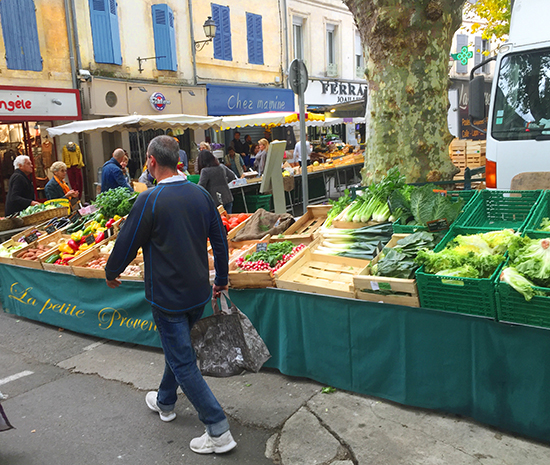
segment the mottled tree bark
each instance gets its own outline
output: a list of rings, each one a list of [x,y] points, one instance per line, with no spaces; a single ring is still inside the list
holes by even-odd
[[[364,183],[379,180],[392,166],[398,166],[409,182],[416,182],[451,179],[459,170],[451,163],[447,148],[452,138],[447,126],[449,72],[449,56],[453,35],[461,23],[464,0],[344,0],[355,18],[365,49],[368,89],[365,165],[362,171]]]

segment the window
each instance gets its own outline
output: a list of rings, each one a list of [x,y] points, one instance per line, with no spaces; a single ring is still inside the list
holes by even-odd
[[[326,28],[326,36],[327,58],[327,76],[338,76],[338,69],[336,61],[336,26],[328,24]]]
[[[156,4],[151,6],[152,10],[153,27],[155,46],[156,65],[158,70],[164,70],[177,71],[177,60],[174,21],[173,13],[169,6],[165,4]]]
[[[89,0],[90,16],[94,54],[94,58],[97,63],[105,63],[122,65],[121,47],[116,0]]]
[[[355,37],[355,59],[356,73],[356,77],[360,79],[365,79],[365,68],[363,52],[363,48],[360,36],[358,32],[356,32]]]
[[[303,32],[303,18],[293,17],[293,47],[294,59],[299,59],[304,60]]]
[[[456,47],[457,52],[455,53],[460,53],[462,48],[462,47],[466,46],[467,48],[468,44],[468,36],[463,34],[458,34],[457,37],[457,49]],[[463,65],[460,60],[456,60],[456,72],[458,73],[462,73],[464,74],[468,72],[468,65]]]
[[[264,64],[263,53],[262,19],[260,15],[250,13],[246,13],[248,51],[248,62],[252,64]]]
[[[36,71],[42,71],[43,68],[38,36],[35,8],[33,0],[2,0],[0,3],[0,13],[3,37],[4,39],[6,60],[8,69]]]
[[[214,58],[223,60],[232,61],[231,31],[230,18],[230,12],[229,7],[215,4],[212,4],[212,17],[215,22],[217,27],[216,31],[216,35],[214,39]]]

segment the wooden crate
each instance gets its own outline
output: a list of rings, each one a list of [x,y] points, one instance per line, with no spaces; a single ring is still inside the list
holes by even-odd
[[[379,261],[381,255],[378,255],[357,275],[353,277],[353,283],[355,291],[355,297],[361,300],[416,307],[420,306],[417,287],[415,279],[406,279],[375,276],[371,276],[371,267]],[[384,295],[366,292],[365,293],[364,289],[380,290],[379,289],[395,291],[407,295]],[[386,247],[391,248],[397,244],[397,241],[407,236],[407,234],[394,234]]]
[[[237,259],[242,256],[253,253],[255,250],[257,243],[262,242],[272,243],[273,242],[281,242],[286,239],[271,237],[267,235],[258,241],[249,241],[253,242],[249,247],[245,249],[231,260],[229,266],[229,283],[231,288],[255,288],[276,287],[274,275],[272,271],[262,270],[264,271],[248,271],[240,270],[237,265]],[[299,238],[293,238],[287,239],[295,245],[306,243]],[[296,258],[294,256],[287,264]],[[295,256],[299,256],[300,252]]]
[[[47,255],[51,251],[47,251],[40,255],[38,260],[31,260],[20,258],[22,254],[30,249],[36,249],[39,241],[36,241],[30,244],[16,252],[13,256],[13,264],[16,265],[29,268],[43,269],[42,261],[41,261],[43,257]]]
[[[125,275],[124,272],[120,275],[120,280],[135,281],[144,281],[144,267],[143,256],[141,255],[135,258],[128,266],[135,265],[136,265],[140,267],[140,274],[139,276],[135,276]],[[103,269],[103,277],[105,277],[105,273]]]
[[[356,297],[353,285],[353,276],[359,273],[365,266],[364,260],[346,258],[337,256],[332,256],[315,253],[308,247],[301,251],[275,273],[275,281],[278,288],[287,289],[319,294],[351,298]]]
[[[17,240],[10,239],[2,243],[2,245],[4,248],[8,249],[18,244]],[[13,256],[9,256],[11,257],[0,257],[0,263],[9,264],[14,264],[14,261]],[[17,252],[21,251],[23,249],[19,249]]]
[[[42,266],[44,270],[53,272],[72,275],[74,274],[70,265],[70,261],[68,265],[62,265],[51,263],[45,263],[45,259],[46,260],[53,255],[57,254],[61,254],[56,246],[49,251],[41,257]]]
[[[318,206],[308,206],[306,214],[301,217],[285,231],[283,233],[284,238],[279,238],[283,240],[297,239],[311,242],[315,233],[319,230],[326,220],[328,212],[332,207],[331,205],[320,205]]]
[[[94,246],[84,253],[70,261],[70,267],[74,275],[86,278],[90,278],[105,279],[105,272],[104,268],[99,269],[87,268],[86,264],[95,259],[102,257],[108,258],[110,254],[104,254],[100,252],[98,246]]]
[[[246,220],[242,222],[232,229],[227,233],[227,240],[229,241],[233,239],[240,230],[244,228],[244,227],[247,223],[252,215],[253,214],[249,214],[249,216]],[[233,216],[237,216],[239,214],[225,214],[229,219]]]

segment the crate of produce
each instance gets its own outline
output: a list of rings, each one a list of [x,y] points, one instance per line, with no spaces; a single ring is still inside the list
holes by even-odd
[[[463,199],[464,205],[462,212],[458,218],[463,215],[467,208],[479,194],[479,191],[475,190],[462,190],[458,191],[442,191],[440,195],[445,195],[451,198],[455,203],[459,199]],[[400,219],[399,219],[393,223],[393,229],[394,233],[399,234],[409,234],[413,233],[417,231],[427,231],[429,227],[421,225],[406,225],[400,224]],[[456,225],[456,219],[455,222]]]
[[[275,281],[278,288],[286,289],[319,294],[350,298],[355,298],[355,292],[353,284],[353,277],[365,268],[365,260],[347,258],[316,253],[308,246],[275,273]]]
[[[268,236],[247,248],[244,249],[229,265],[229,285],[233,288],[257,288],[276,287],[274,273],[307,246],[296,239],[282,242],[274,241]],[[266,257],[262,257],[261,260],[247,260],[247,257],[255,258],[254,253],[260,252],[267,248],[273,258],[275,248],[279,253],[279,261],[268,264]]]
[[[0,231],[8,231],[10,230],[19,228],[24,226],[23,220],[22,219],[18,217],[13,217],[15,218],[0,218]]]
[[[229,227],[227,234],[227,240],[230,241],[235,237],[240,230],[244,228],[252,214],[250,213],[227,214],[224,210],[221,214],[222,220],[227,229]]]
[[[550,189],[544,192],[544,193],[527,222],[524,229],[528,236],[534,238],[543,238],[550,237]],[[543,226],[547,228],[547,230],[542,230]]]
[[[533,288],[543,293],[546,295],[536,295],[532,297],[530,301],[526,301],[523,295],[518,292],[508,284],[497,279],[496,285],[497,315],[498,320],[505,323],[510,323],[550,329],[550,289],[537,287]]]
[[[348,212],[352,207],[353,203],[349,205],[333,220],[332,225],[333,228],[348,229],[357,229],[366,226],[370,226],[375,225],[379,223],[373,221],[363,222],[359,222],[347,221],[346,217]]]
[[[394,278],[382,276],[373,276],[370,268],[380,260],[380,254],[352,278],[355,291],[355,297],[361,300],[378,302],[415,307],[420,307],[417,287],[415,279],[408,279]],[[397,241],[408,236],[408,234],[394,234],[392,238],[385,247],[391,248],[395,247]],[[393,294],[384,294],[383,291],[391,291]]]
[[[43,269],[42,263],[41,261],[42,257],[46,255],[50,249],[45,244],[39,244],[38,241],[29,244],[13,254],[13,264],[16,265],[29,268]]]
[[[25,243],[13,240],[14,239],[10,239],[0,244],[0,263],[9,264],[14,264],[13,254],[14,254],[27,246]]]
[[[464,227],[477,232],[505,229],[523,230],[534,208],[543,194],[541,190],[518,191],[498,190],[481,190],[468,206],[460,217],[455,222],[453,226],[457,226]]]
[[[494,282],[504,264],[500,263],[489,278],[470,278],[450,276],[443,276],[427,273],[423,264],[416,272],[416,280],[421,307],[458,313],[494,319],[496,318],[496,300]],[[446,247],[447,243],[460,234],[465,235],[474,234],[467,229],[453,227],[435,248],[433,252],[440,252]]]
[[[315,233],[320,229],[326,220],[328,212],[332,207],[331,205],[319,205],[317,206],[307,206],[307,212],[303,215],[285,231],[284,231],[280,240],[295,239],[311,242]]]
[[[68,211],[66,207],[58,207],[45,210],[32,214],[26,216],[20,217],[23,223],[23,226],[35,225],[50,219],[63,216],[67,216],[67,211]]]

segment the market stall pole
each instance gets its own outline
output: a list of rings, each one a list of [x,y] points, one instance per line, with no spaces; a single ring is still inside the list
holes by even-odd
[[[308,74],[307,69],[303,61],[299,59],[292,60],[289,70],[289,83],[294,93],[298,95],[299,105],[299,119],[301,139],[300,144],[300,149],[302,165],[302,183],[303,201],[304,211],[308,203],[308,187],[307,183],[308,179],[307,166],[307,152],[305,136],[306,135],[305,112],[305,101],[304,94],[307,88],[308,82]]]

